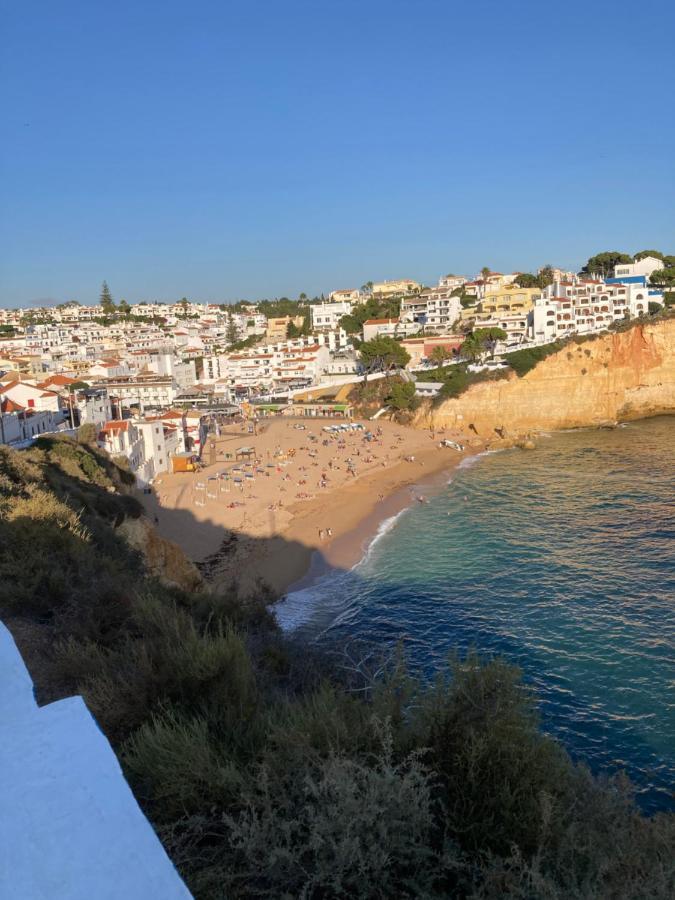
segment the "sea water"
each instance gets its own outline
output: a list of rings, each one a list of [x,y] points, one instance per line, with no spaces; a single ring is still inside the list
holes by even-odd
[[[281,626],[311,641],[372,646],[385,650],[402,640],[410,665],[428,678],[444,664],[449,652],[474,647],[487,656],[500,655],[520,666],[538,695],[543,727],[596,772],[626,771],[635,783],[643,810],[672,809],[675,777],[675,417],[661,417],[607,430],[586,430],[541,437],[535,451],[508,450],[466,460],[442,491],[385,522],[360,563],[349,572],[332,572],[304,590],[293,593],[277,608]]]

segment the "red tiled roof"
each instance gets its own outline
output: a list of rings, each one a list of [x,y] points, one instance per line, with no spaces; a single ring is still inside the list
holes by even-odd
[[[23,411],[26,408],[8,398],[5,398],[1,404],[1,410],[3,413],[7,413]]]

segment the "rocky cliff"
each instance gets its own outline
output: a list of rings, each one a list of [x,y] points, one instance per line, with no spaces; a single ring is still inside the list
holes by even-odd
[[[488,441],[502,436],[512,438],[533,431],[601,425],[675,411],[675,317],[637,325],[627,331],[603,335],[580,344],[568,343],[564,349],[540,363],[521,378],[513,374],[507,379],[475,385],[459,398],[447,400],[435,406],[428,402],[415,414],[415,427],[445,427],[476,434]]]
[[[138,518],[128,518],[123,521],[117,530],[133,548],[141,552],[148,572],[167,586],[175,586],[187,591],[201,590],[204,586],[203,579],[196,567],[185,555],[181,548],[173,542],[162,537],[146,517],[142,516]]]

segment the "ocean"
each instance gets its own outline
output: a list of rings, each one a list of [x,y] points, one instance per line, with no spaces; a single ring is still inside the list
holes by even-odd
[[[598,774],[625,770],[636,785],[638,802],[647,813],[675,806],[675,417],[660,417],[606,430],[581,430],[540,437],[535,451],[511,450],[484,454],[465,460],[443,489],[384,523],[352,571],[334,571],[289,596],[276,609],[281,626],[306,640],[331,645],[369,646],[385,651],[401,640],[411,667],[430,679],[451,652],[474,647],[486,656],[499,655],[520,666],[538,695],[543,728]]]

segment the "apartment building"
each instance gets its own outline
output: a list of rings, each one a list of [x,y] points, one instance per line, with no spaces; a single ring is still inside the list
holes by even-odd
[[[448,289],[451,291],[462,287],[468,281],[465,277],[452,274],[448,274],[439,278],[438,285],[439,288]]]
[[[440,287],[425,290],[418,294],[403,298],[401,302],[400,319],[404,322],[417,322],[427,331],[449,331],[460,316],[461,306],[459,298],[451,295],[453,289]]]
[[[407,279],[399,279],[397,280],[386,280],[382,282],[377,282],[373,284],[372,289],[373,296],[380,299],[408,294],[421,291],[421,285],[413,280]]]
[[[266,338],[271,341],[284,340],[287,335],[288,327],[291,323],[297,328],[302,328],[304,321],[303,316],[285,316],[281,317],[271,317],[266,320]]]
[[[172,376],[146,375],[139,374],[99,379],[92,387],[100,389],[106,389],[109,395],[114,396],[125,406],[140,405],[141,409],[158,409],[171,407],[178,393],[178,386]]]
[[[604,330],[615,321],[647,314],[650,300],[660,302],[663,295],[648,290],[640,284],[624,283],[608,283],[596,280],[581,280],[576,282],[556,283],[547,288],[544,296],[535,301],[532,313],[532,336],[536,342],[545,343],[573,333],[589,333]]]
[[[352,310],[352,301],[347,300],[337,301],[329,301],[331,302],[315,303],[310,306],[311,322],[312,331],[330,331],[339,327],[339,322],[342,317],[350,314]]]
[[[369,341],[376,337],[386,337],[403,338],[418,333],[422,327],[420,323],[412,321],[404,321],[399,318],[377,318],[366,320],[363,325],[363,341]]]
[[[332,303],[337,303],[346,302],[352,304],[357,304],[363,301],[364,298],[359,289],[338,289],[329,293],[329,301]]]

